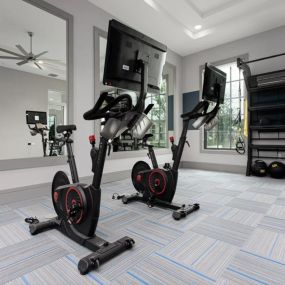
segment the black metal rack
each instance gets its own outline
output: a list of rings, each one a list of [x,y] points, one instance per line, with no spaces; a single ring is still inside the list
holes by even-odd
[[[285,53],[280,54],[254,60],[246,62],[239,58],[238,57],[237,64],[238,66],[243,72],[248,94],[248,155],[246,175],[251,175],[251,168],[253,163],[253,159],[284,160],[285,158],[285,70],[280,70],[262,74],[252,75],[249,64],[285,55]]]

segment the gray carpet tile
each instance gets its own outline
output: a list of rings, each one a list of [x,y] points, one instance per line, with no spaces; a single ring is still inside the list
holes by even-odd
[[[256,227],[260,221],[264,216],[264,215],[259,213],[243,210],[238,209],[229,207],[223,207],[211,215],[213,216],[222,219],[246,225],[253,227]]]
[[[213,193],[215,193],[227,196],[235,197],[242,193],[242,191],[237,189],[230,189],[219,187],[212,187],[210,192]]]
[[[77,270],[77,263],[79,259],[89,254],[89,250],[74,242],[55,230],[48,231],[35,237],[31,236],[23,219],[28,216],[36,216],[42,220],[55,215],[50,197],[46,196],[50,189],[39,188],[36,196],[30,194],[36,191],[15,192],[0,194],[2,205],[0,211],[0,284],[19,285],[34,285],[49,284],[53,285],[76,284],[142,284],[147,285],[160,284],[211,285],[285,284],[283,280],[285,264],[285,194],[284,181],[267,178],[248,177],[244,175],[184,169],[179,172],[179,180],[174,201],[187,204],[200,202],[200,210],[179,221],[174,221],[169,210],[157,208],[148,208],[145,204],[137,202],[124,205],[119,201],[111,199],[113,193],[133,193],[132,182],[128,179],[102,185],[102,199],[99,222],[95,234],[112,242],[124,236],[129,236],[135,239],[136,243],[133,249],[125,252],[85,276],[81,276]]]
[[[23,280],[25,285],[29,284],[33,285],[40,284],[50,285],[65,284],[70,284],[74,285],[79,284],[110,284],[110,282],[97,274],[93,272],[83,276],[78,273],[77,267],[78,259],[71,255],[67,255],[61,258],[60,258],[55,261],[50,263],[22,276],[21,280]]]
[[[281,197],[277,199],[275,203],[278,205],[284,206],[285,208],[285,196],[284,198],[282,197]]]
[[[147,242],[143,239],[136,237],[135,242],[135,246],[132,250],[127,251],[122,254],[111,260],[107,263],[102,265],[98,270],[97,273],[104,278],[113,282],[123,274],[127,271],[132,269],[135,265],[140,263],[142,259],[143,260],[147,258],[153,253],[159,250],[161,247],[150,242]],[[120,232],[118,238],[128,235],[127,231],[123,232]],[[76,254],[80,258],[86,255],[84,254]]]
[[[266,194],[276,196],[278,197],[282,192],[282,190],[278,189],[273,189],[269,187],[268,188],[260,187],[251,187],[248,192],[253,192],[261,194]]]
[[[252,192],[245,192],[236,197],[248,200],[253,201],[265,203],[267,203],[271,204],[275,202],[277,198],[276,196],[260,193]]]
[[[198,203],[200,204],[200,209],[199,211],[204,214],[209,214],[207,215],[214,213],[220,209],[221,209],[225,206],[216,204],[213,203],[210,203],[203,201]],[[196,203],[198,201],[196,200],[192,200],[192,203]]]
[[[170,242],[174,239],[176,239],[179,235],[183,234],[183,231],[175,229],[172,228],[171,225],[167,225],[163,224],[158,221],[153,221],[147,219],[139,223],[127,227],[127,231],[128,231],[130,236],[137,236],[143,239],[156,245],[163,246],[167,245]]]
[[[31,239],[31,236],[29,232],[26,224],[22,221],[21,222],[8,224],[4,225],[0,227],[0,240],[3,245],[8,246],[13,245],[26,240]]]
[[[132,280],[139,283],[133,283],[136,284],[160,284],[171,285],[176,284],[183,285],[187,284],[200,285],[213,284],[215,280],[204,274],[194,269],[190,266],[186,266],[173,260],[158,253],[154,253],[153,255],[138,264],[131,269],[126,272],[126,275]],[[115,285],[119,283],[114,282]]]
[[[270,208],[270,204],[262,202],[251,201],[249,200],[237,198],[236,198],[232,200],[226,205],[233,208],[237,208],[242,210],[246,210],[259,213],[265,214],[268,210]]]
[[[12,210],[12,208],[6,205],[2,205],[0,208],[0,213],[1,213]]]
[[[192,200],[194,199],[197,203],[201,203],[205,202],[220,205],[224,205],[230,202],[233,198],[234,197],[223,195],[224,194],[210,193],[203,193],[201,194],[196,196],[192,198]]]
[[[42,266],[50,263],[62,257],[68,253],[65,249],[61,248],[58,244],[54,243],[43,234],[40,236],[34,237],[33,239],[29,239],[10,246],[5,247],[1,249],[0,264],[1,282],[5,283],[6,282],[17,278]]]
[[[261,221],[259,224],[259,227],[270,230],[276,232],[274,231],[285,234],[285,219],[282,219],[265,216]]]
[[[164,224],[166,224],[171,228],[175,230],[186,232],[187,232],[196,225],[198,224],[205,219],[207,219],[208,215],[207,215],[201,211],[197,211],[193,213],[188,218],[190,219],[180,219],[180,220],[173,223],[173,219],[171,215],[165,215],[162,217],[158,219],[159,223]]]
[[[11,223],[12,223],[23,220],[22,219],[22,218],[16,211],[12,210],[10,210],[6,211],[0,212],[0,226]]]
[[[283,285],[285,280],[285,264],[273,260],[247,251],[241,250],[236,256],[225,272],[225,278],[232,278],[229,276],[237,276],[238,279],[248,282],[256,282],[253,284]],[[246,282],[241,284],[247,284]]]
[[[159,251],[159,253],[173,260],[186,266],[190,265],[193,269],[210,277],[215,280],[219,278],[230,262],[231,262],[238,250],[238,247],[229,244],[212,238],[191,232],[188,232],[182,236]]]
[[[225,220],[213,217],[209,217],[209,218],[205,220],[196,226],[192,228],[192,231],[215,239],[223,241],[236,246],[242,246],[252,232],[253,232],[254,228],[249,226],[240,224]]]
[[[285,219],[285,206],[277,205],[273,204],[269,210],[266,214],[268,216],[281,219]]]
[[[251,236],[247,243],[243,248],[246,251],[254,253],[258,255],[266,257],[273,260],[278,261],[285,264],[285,234],[274,232],[260,228],[257,228]]]

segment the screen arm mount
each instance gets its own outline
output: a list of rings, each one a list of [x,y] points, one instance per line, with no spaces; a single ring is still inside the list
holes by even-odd
[[[138,65],[141,71],[141,85],[140,94],[136,105],[134,108],[134,110],[140,113],[143,113],[144,110],[146,97],[148,89],[148,75],[149,67],[148,69],[149,59],[149,55],[146,54],[141,52],[142,51],[138,51],[137,58]]]

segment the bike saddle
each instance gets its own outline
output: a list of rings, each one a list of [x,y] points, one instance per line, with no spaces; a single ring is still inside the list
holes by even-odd
[[[152,135],[154,134],[147,134],[144,136],[144,140],[145,138],[146,140],[154,136]]]
[[[61,125],[57,126],[57,133],[70,132],[71,134],[71,132],[76,130],[76,125]]]

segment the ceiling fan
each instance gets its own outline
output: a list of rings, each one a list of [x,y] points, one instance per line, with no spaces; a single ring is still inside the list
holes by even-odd
[[[20,66],[31,62],[38,68],[42,70],[42,68],[39,63],[41,63],[38,61],[41,56],[47,53],[48,53],[48,51],[44,51],[36,55],[33,53],[32,48],[33,32],[28,32],[28,34],[30,38],[30,52],[28,52],[19,44],[15,45],[22,54],[11,51],[1,48],[0,47],[0,51],[13,55],[15,57],[9,56],[0,56],[0,59],[4,59],[21,60],[16,64]]]

